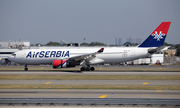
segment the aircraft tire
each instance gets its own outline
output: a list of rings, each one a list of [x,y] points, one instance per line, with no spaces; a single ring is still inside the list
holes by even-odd
[[[28,68],[26,67],[23,69],[26,71],[28,71]]]
[[[82,66],[80,70],[82,71],[85,71],[85,68],[83,67]]]
[[[96,69],[93,67],[91,67],[90,70],[93,71]]]

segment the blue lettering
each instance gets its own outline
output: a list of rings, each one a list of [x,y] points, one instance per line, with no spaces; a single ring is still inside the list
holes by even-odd
[[[66,51],[63,51],[62,58],[64,56],[64,52]]]
[[[34,51],[33,58],[35,57],[35,53]]]
[[[32,54],[31,50],[27,55],[26,58],[29,58],[27,57],[32,58],[30,57],[34,58],[37,58],[38,55],[40,58],[47,57],[45,58],[50,57],[69,57],[69,51],[65,52],[67,51],[56,51],[58,52],[54,51],[48,51],[44,52],[46,51],[37,52],[33,52],[33,54]]]
[[[56,51],[52,51],[50,55],[51,58],[52,56],[55,57]]]
[[[57,51],[56,56],[56,57],[60,57],[61,55],[61,51]]]
[[[42,54],[46,52],[42,51],[41,51],[39,56],[40,58],[44,57],[44,54]]]
[[[64,56],[64,57],[68,56],[69,58],[69,51],[67,51],[65,55]]]
[[[49,55],[50,51],[46,51],[45,56],[45,57],[49,57]]]
[[[26,58],[29,57],[31,58],[31,50],[26,57]]]
[[[39,53],[40,52],[37,52],[35,58],[36,58]]]

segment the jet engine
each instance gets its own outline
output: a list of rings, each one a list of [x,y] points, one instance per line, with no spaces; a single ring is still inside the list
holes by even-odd
[[[54,60],[53,63],[53,68],[64,68],[71,67],[75,67],[75,64],[68,62],[68,60]]]

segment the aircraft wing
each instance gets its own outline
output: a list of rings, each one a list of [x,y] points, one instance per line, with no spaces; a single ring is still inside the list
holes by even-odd
[[[84,60],[88,60],[92,59],[98,54],[102,53],[104,50],[104,48],[102,48],[96,52],[82,55],[74,56],[75,57],[71,57],[67,60],[74,61]]]

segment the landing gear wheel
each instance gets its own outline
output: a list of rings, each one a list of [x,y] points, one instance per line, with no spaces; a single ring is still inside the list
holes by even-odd
[[[27,71],[28,71],[27,65],[26,64],[24,70]]]
[[[93,71],[96,69],[93,67],[91,67],[90,70]]]
[[[28,68],[26,67],[23,69],[26,71],[28,71]]]
[[[84,71],[94,71],[96,69],[93,67],[88,67],[90,66],[86,67],[81,67],[81,69],[79,70]]]
[[[81,71],[85,71],[85,67],[81,67]]]

